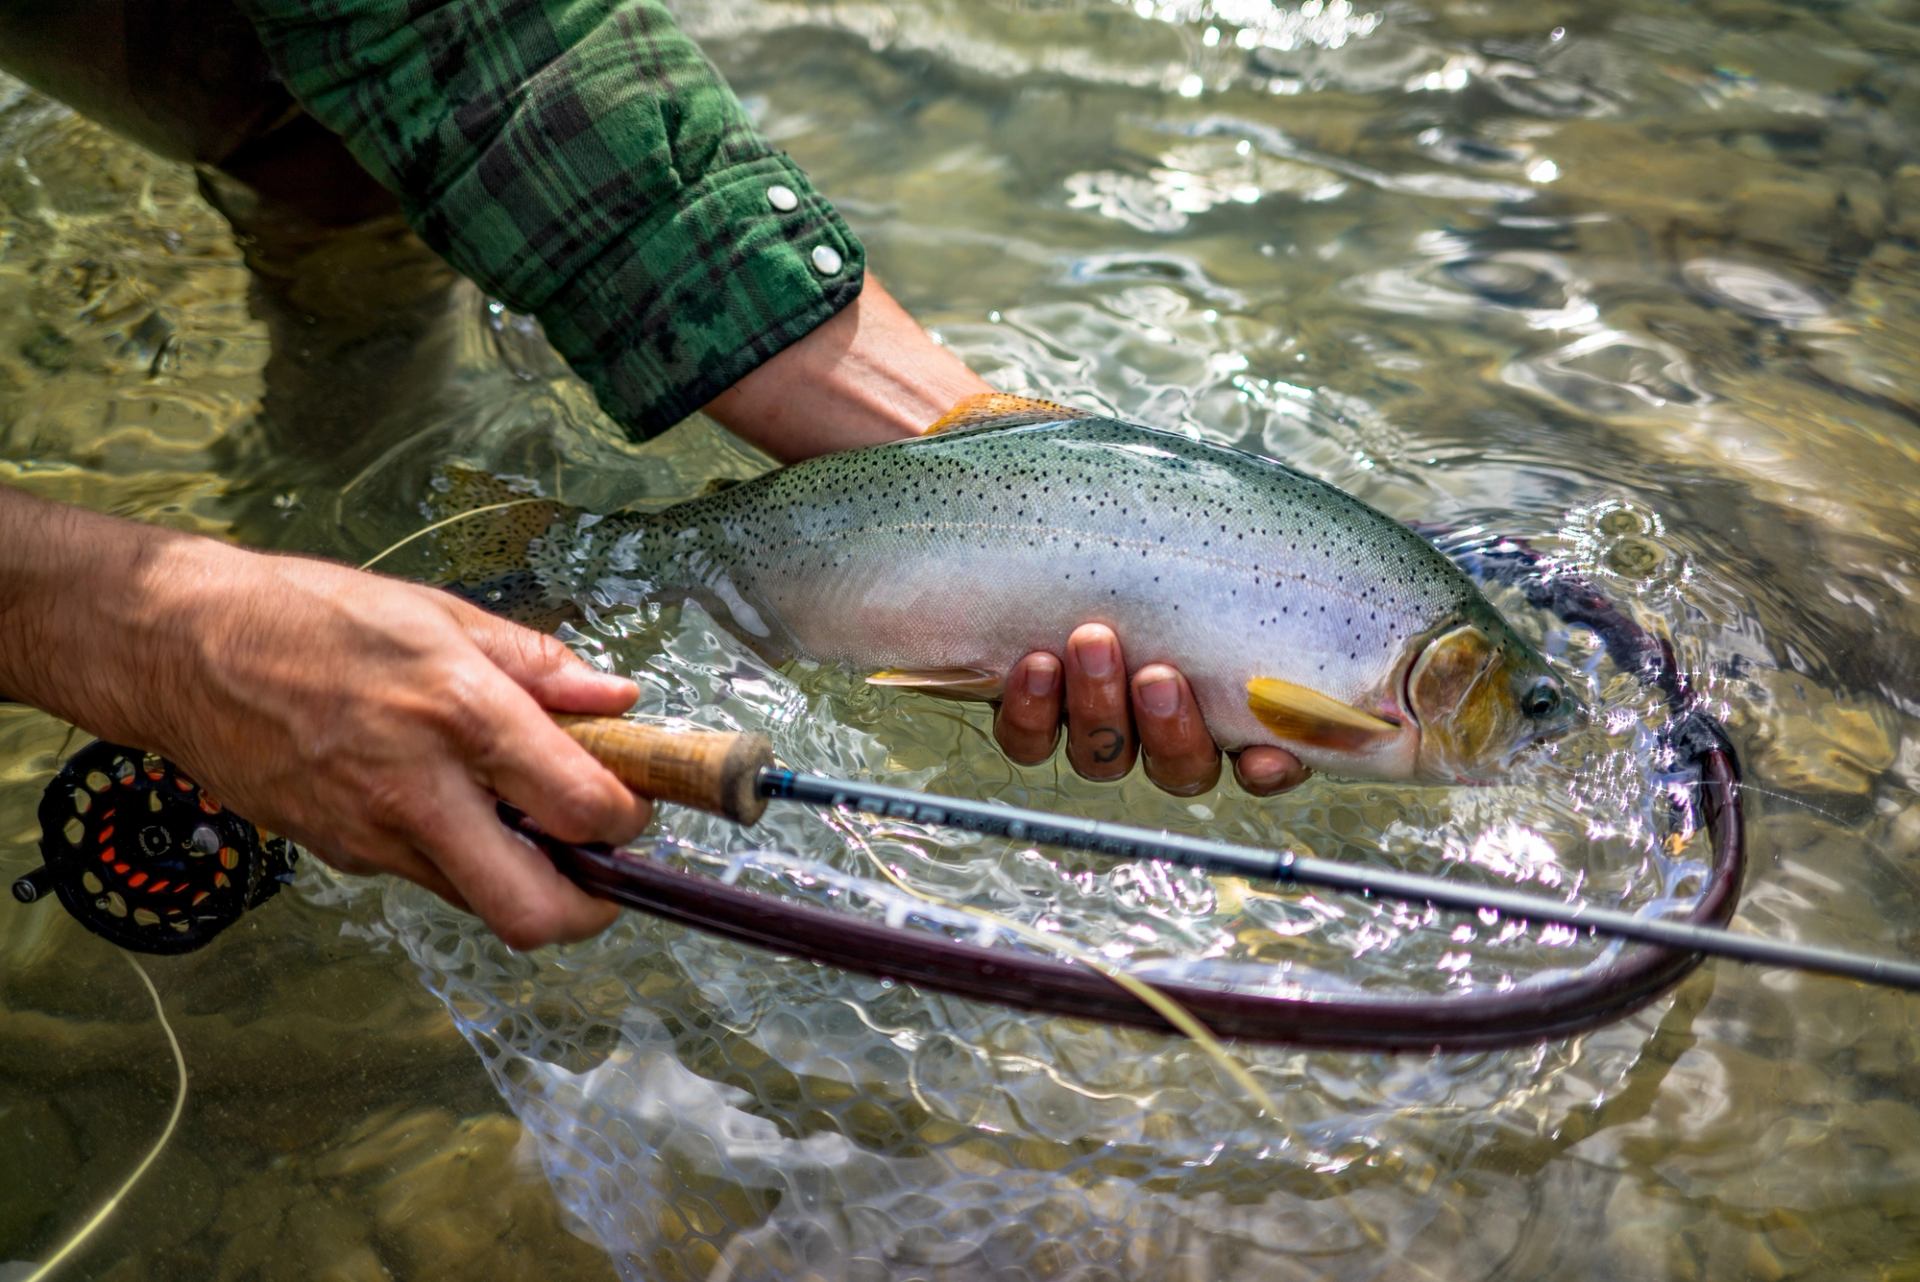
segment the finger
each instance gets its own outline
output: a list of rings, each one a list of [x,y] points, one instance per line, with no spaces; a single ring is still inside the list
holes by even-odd
[[[632,680],[595,669],[556,638],[492,616],[456,598],[448,597],[457,619],[473,641],[490,660],[550,711],[613,716],[630,708],[639,694]]]
[[[470,769],[480,786],[529,815],[547,832],[569,842],[597,841],[617,845],[630,841],[644,829],[651,817],[651,803],[631,791],[547,716],[526,691],[499,681],[473,697],[478,705],[462,719],[460,734],[469,750]]]
[[[1246,749],[1237,755],[1234,766],[1235,777],[1243,789],[1255,796],[1273,795],[1296,787],[1307,779],[1311,772],[1294,754],[1278,747],[1260,746]]]
[[[1161,789],[1179,796],[1192,796],[1209,790],[1219,781],[1222,757],[1205,724],[1189,684],[1179,672],[1166,664],[1152,664],[1141,669],[1132,679],[1132,708],[1148,776]]]
[[[468,781],[449,772],[433,795],[432,822],[416,833],[402,834],[419,848],[486,925],[508,945],[519,950],[586,938],[606,928],[618,916],[618,906],[587,894],[562,875],[544,855],[500,824],[491,801]]]
[[[461,911],[472,911],[464,898],[446,877],[429,861],[402,841],[377,836],[367,841],[355,853],[337,852],[317,848],[303,843],[302,848],[342,873],[357,876],[392,874],[421,885]]]
[[[1069,637],[1064,669],[1068,728],[1068,757],[1075,770],[1085,778],[1103,781],[1123,778],[1134,765],[1136,750],[1129,709],[1124,659],[1116,636],[1102,624],[1083,625]]]
[[[1061,712],[1061,662],[1055,655],[1038,651],[1019,660],[1008,675],[1001,702],[995,713],[994,734],[1004,753],[1017,764],[1034,765],[1049,759],[1057,745]]]

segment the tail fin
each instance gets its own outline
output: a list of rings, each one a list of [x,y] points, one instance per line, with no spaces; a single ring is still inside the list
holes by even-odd
[[[548,631],[580,616],[573,601],[552,596],[532,565],[536,543],[558,523],[578,515],[578,509],[534,494],[530,484],[516,484],[474,469],[455,466],[437,478],[426,505],[434,520],[446,522],[433,536],[449,579],[440,586],[487,611]]]

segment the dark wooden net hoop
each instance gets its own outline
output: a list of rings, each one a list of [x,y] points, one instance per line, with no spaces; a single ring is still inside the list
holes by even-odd
[[[751,945],[943,992],[1063,1016],[1158,1029],[1168,1028],[1161,1017],[1104,976],[1081,964],[894,927],[727,884],[644,857],[557,841],[522,822],[522,827],[569,876],[594,893],[644,912]],[[1152,982],[1222,1036],[1333,1048],[1384,1050],[1464,1050],[1511,1045],[1571,1034],[1629,1015],[1674,985],[1701,963],[1699,953],[1634,945],[1605,964],[1495,992],[1416,996],[1250,994],[1185,982]],[[1699,771],[1698,797],[1688,801],[1713,844],[1708,879],[1685,922],[1721,927],[1734,913],[1744,869],[1744,839],[1735,754],[1722,728],[1698,707],[1668,643],[1647,631],[1584,579],[1557,573],[1536,551],[1514,540],[1454,552],[1484,575],[1520,586],[1532,604],[1597,633],[1613,661],[1662,693],[1673,716],[1660,737],[1675,766]]]

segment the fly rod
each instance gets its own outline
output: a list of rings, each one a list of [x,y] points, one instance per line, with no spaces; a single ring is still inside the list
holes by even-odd
[[[865,813],[1124,859],[1156,859],[1204,871],[1432,905],[1457,912],[1494,911],[1508,917],[1559,924],[1578,930],[1753,964],[1827,974],[1910,991],[1920,991],[1920,964],[1745,935],[1720,927],[1646,917],[1585,903],[1414,874],[1337,862],[1281,850],[1265,850],[1179,834],[795,772],[775,765],[769,740],[759,734],[669,729],[618,718],[560,718],[567,731],[629,786],[646,795],[698,808],[746,825],[757,821],[770,799]]]
[[[747,825],[757,822],[770,799],[879,815],[1122,859],[1156,859],[1204,871],[1432,905],[1457,912],[1489,912],[1754,964],[1835,975],[1920,992],[1920,964],[1748,936],[1710,925],[1640,916],[1591,904],[1152,830],[797,772],[776,765],[768,738],[760,734],[672,728],[620,718],[556,717],[569,735],[636,793],[692,807]],[[90,930],[126,947],[151,952],[188,951],[275,892],[290,874],[293,852],[280,838],[263,840],[253,825],[201,797],[195,784],[164,760],[116,745],[96,743],[72,758],[44,796],[40,814],[45,865],[13,882],[14,898],[27,903],[55,894]],[[80,814],[73,808],[88,779],[106,781]],[[593,890],[575,868],[561,867]]]

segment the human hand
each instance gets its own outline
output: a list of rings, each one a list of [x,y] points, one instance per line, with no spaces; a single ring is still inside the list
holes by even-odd
[[[67,508],[0,488],[0,652],[0,689],[108,739],[168,755],[228,807],[346,871],[398,873],[475,912],[506,942],[519,948],[590,935],[613,921],[615,906],[584,894],[498,821],[494,798],[506,799],[564,840],[624,842],[644,828],[650,810],[553,723],[547,712],[617,714],[636,697],[633,683],[594,672],[557,641],[495,618],[444,593],[316,560],[252,553],[214,541]]]
[[[1065,703],[1069,760],[1079,774],[1094,781],[1124,778],[1143,751],[1147,775],[1157,786],[1178,796],[1196,795],[1211,790],[1221,774],[1221,753],[1208,733],[1190,686],[1180,673],[1166,664],[1149,664],[1129,676],[1118,638],[1104,625],[1088,623],[1069,636],[1065,660],[1045,651],[1028,654],[1010,671],[995,719],[995,737],[1010,759],[1029,766],[1046,760],[1055,750]],[[1261,746],[1244,749],[1235,758],[1234,775],[1245,791],[1261,796],[1282,792],[1303,782],[1309,772],[1294,755],[1281,748]]]
[[[197,542],[180,551],[164,613],[148,617],[148,697],[126,701],[131,741],[164,752],[231,808],[349,873],[389,872],[410,879],[477,915],[508,944],[521,948],[585,937],[609,926],[618,909],[581,891],[496,818],[494,798],[508,801],[562,840],[623,842],[640,833],[651,810],[556,726],[547,712],[615,714],[630,706],[637,692],[631,682],[595,672],[556,640],[496,618],[444,593],[310,559],[255,554]]]

